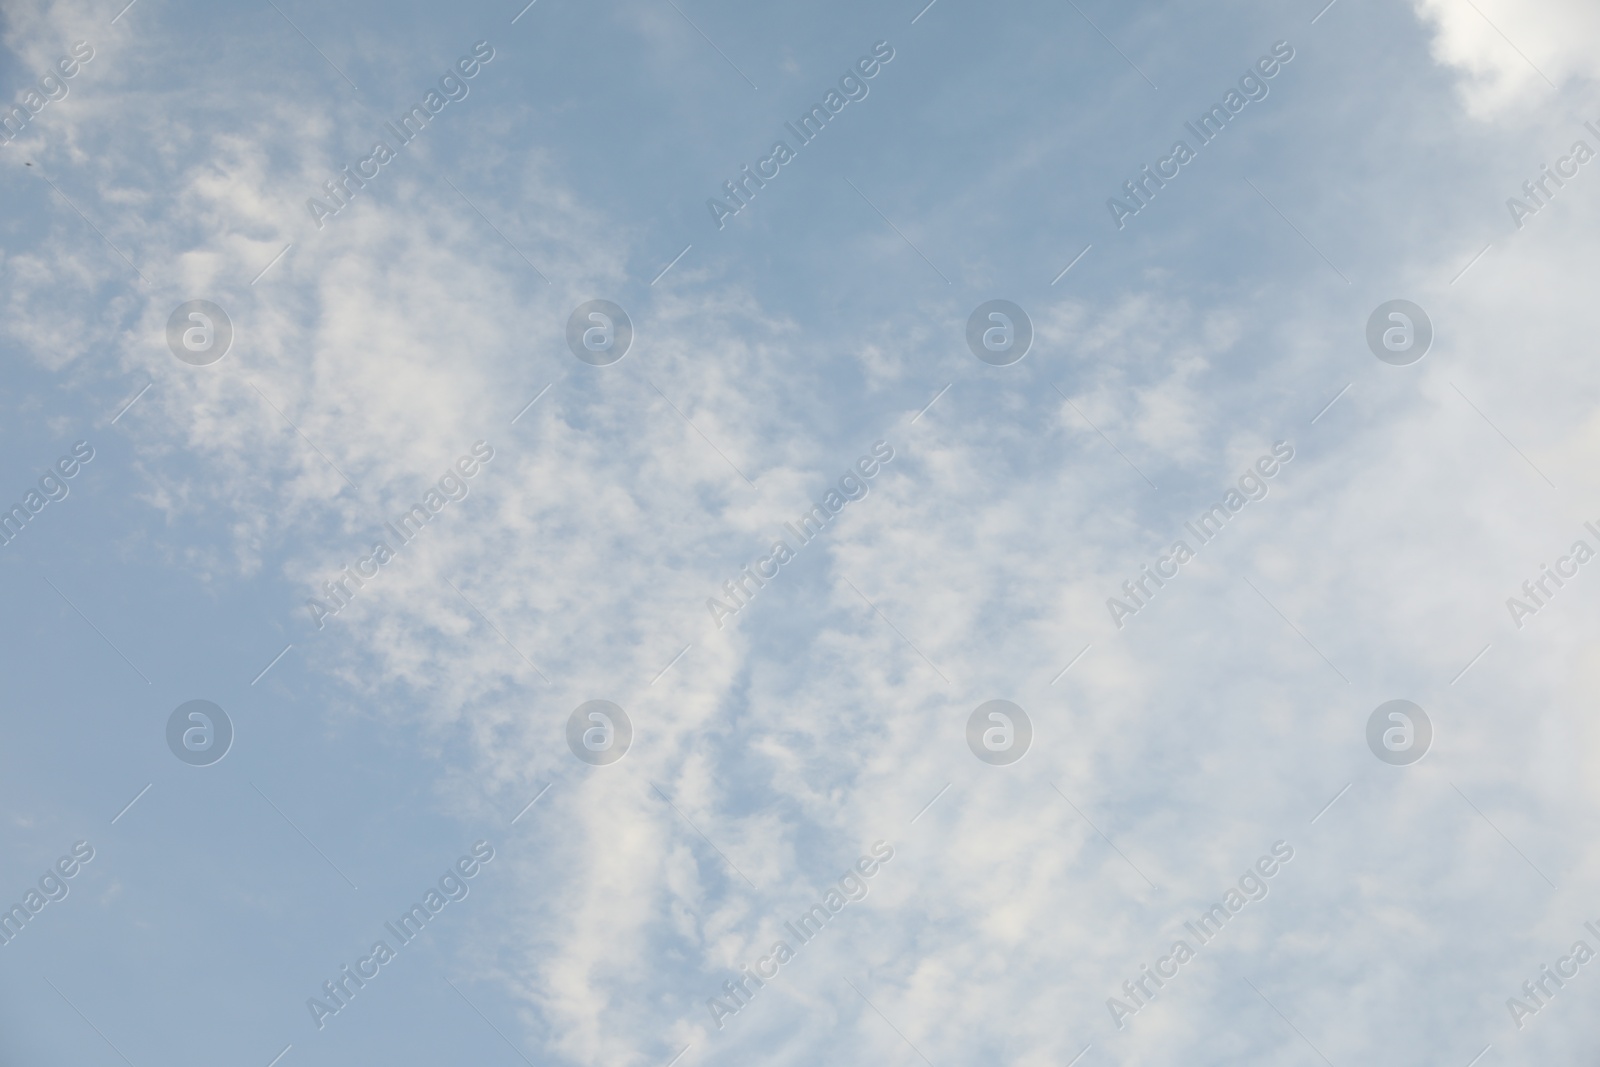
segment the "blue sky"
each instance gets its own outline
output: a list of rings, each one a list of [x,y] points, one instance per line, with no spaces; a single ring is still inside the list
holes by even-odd
[[[0,504],[10,507],[80,441],[94,455],[0,552],[6,612],[0,790],[0,906],[19,902],[81,840],[95,853],[0,951],[0,1064],[673,1063],[1553,1063],[1595,1054],[1596,963],[1537,999],[1522,990],[1600,925],[1590,697],[1600,673],[1588,562],[1519,621],[1506,604],[1600,524],[1600,381],[1591,359],[1591,162],[1518,227],[1505,202],[1600,124],[1593,12],[1574,0],[1307,4],[820,4],[760,9],[705,0],[447,6],[16,2],[0,11],[0,95],[20,104],[63,57],[93,51],[6,146],[0,226]],[[1294,58],[1121,230],[1106,205],[1280,41]],[[895,456],[721,628],[706,605],[882,440]],[[1107,605],[1276,444],[1294,457],[1122,627]],[[895,852],[853,901],[731,1017],[707,1007],[879,841]],[[1120,1028],[1113,1002],[1279,841],[1295,856]],[[1424,307],[1436,335],[1423,360],[1394,367],[1367,350],[1367,317],[1393,298]],[[1021,362],[993,367],[967,350],[967,316],[995,298],[1023,307],[1035,337]],[[1423,706],[1435,735],[1421,762],[1392,767],[1367,748],[1368,715],[1393,698]],[[967,717],[990,699],[1020,704],[1034,727],[1025,758],[996,767],[967,748]],[[567,348],[568,316],[597,298],[625,308],[634,338],[624,359],[593,367]],[[168,717],[191,699],[220,705],[235,731],[224,759],[195,767],[168,749]],[[592,699],[625,708],[634,732],[624,759],[595,767],[568,748],[568,716]],[[168,316],[192,299],[223,307],[234,338],[221,360],[195,367],[168,350]],[[495,853],[409,946],[385,931],[481,840]],[[406,546],[385,530],[479,442],[494,454]],[[805,147],[786,130],[876,46],[894,55]],[[705,202],[782,138],[799,151],[721,230]],[[317,225],[305,202],[382,138],[399,150],[341,212]],[[404,148],[385,130],[474,49],[493,56]],[[336,1014],[319,1020],[306,1003],[383,938],[399,951]],[[306,604],[382,539],[395,553],[320,629]]]

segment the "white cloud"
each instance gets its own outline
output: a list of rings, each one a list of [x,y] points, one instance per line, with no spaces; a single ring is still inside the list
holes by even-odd
[[[1415,0],[1416,13],[1433,29],[1432,55],[1438,63],[1459,69],[1462,74],[1461,95],[1466,108],[1475,118],[1492,119],[1554,102],[1558,90],[1567,88],[1571,80],[1591,81],[1600,73],[1590,44],[1600,32],[1600,12],[1582,0],[1546,0],[1534,6],[1501,0]]]
[[[1597,380],[1588,365],[1587,201],[1577,195],[1495,250],[1456,286],[1458,234],[1420,239],[1388,274],[1413,286],[1440,328],[1434,352],[1412,369],[1381,366],[1364,351],[1355,298],[1284,275],[1243,296],[1199,297],[1175,267],[1097,296],[1038,301],[1036,353],[1003,374],[966,356],[957,296],[820,324],[803,298],[687,262],[658,290],[630,275],[646,226],[598,203],[541,148],[518,144],[519,105],[503,105],[467,174],[420,143],[367,195],[317,233],[297,206],[369,120],[351,103],[286,133],[289,104],[221,100],[191,119],[123,127],[181,95],[84,96],[44,153],[158,283],[148,293],[72,214],[51,215],[52,250],[10,254],[8,338],[85,397],[157,383],[120,426],[168,531],[123,534],[111,548],[201,572],[217,586],[267,576],[275,612],[349,719],[371,718],[438,762],[432,784],[447,815],[496,824],[554,783],[502,851],[510,885],[460,954],[520,1007],[520,1034],[544,1056],[651,1064],[694,1042],[693,1064],[746,1054],[810,1063],[909,1053],[847,978],[933,1062],[1065,1063],[1091,1041],[1110,1062],[1280,1062],[1308,1051],[1243,982],[1248,977],[1335,1062],[1435,1057],[1509,1040],[1498,1001],[1570,934],[1593,857],[1576,843],[1594,810],[1587,699],[1595,674],[1586,572],[1522,632],[1510,626],[1502,601],[1594,517]],[[720,1034],[703,1005],[873,839],[897,848],[871,890]],[[1103,1005],[1279,837],[1298,851],[1271,889],[1120,1034]],[[703,604],[878,437],[897,450],[872,488],[722,631]],[[495,446],[494,461],[316,637],[301,606],[478,438]],[[1278,438],[1297,456],[1124,630],[1104,604]],[[1536,98],[1525,65],[1469,6],[1427,4],[1440,61],[1464,70],[1473,114],[1500,117]],[[564,350],[564,319],[582,299],[634,293],[635,351],[608,369],[581,365]],[[1438,750],[1406,772],[1376,763],[1361,738],[1370,708],[1394,695],[1415,698],[1437,717]],[[239,333],[226,361],[200,371],[174,363],[161,340],[172,305],[201,294],[229,306]],[[1588,76],[1576,48],[1588,12],[1482,8],[1555,79]],[[564,749],[566,715],[596,696],[621,702],[637,727],[634,752],[611,768],[581,768]],[[964,748],[966,714],[993,696],[1019,701],[1035,721],[1036,749],[1011,769],[980,765]],[[448,174],[552,281],[547,285],[438,175]],[[1544,1029],[1552,1057],[1582,1045],[1572,1022]],[[290,240],[297,247],[256,287],[248,280]],[[1352,389],[1313,426],[1334,377]],[[1259,309],[1293,306],[1278,334]],[[1351,791],[1314,826],[1309,819],[1348,782]],[[1485,643],[1493,648],[1458,684],[1450,681]]]

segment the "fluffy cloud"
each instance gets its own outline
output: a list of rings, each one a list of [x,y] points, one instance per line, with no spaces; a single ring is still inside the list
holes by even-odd
[[[1433,32],[1432,55],[1436,61],[1462,72],[1461,96],[1469,114],[1488,120],[1550,100],[1573,80],[1592,81],[1600,72],[1590,43],[1600,31],[1600,12],[1579,0],[1555,0],[1535,6],[1492,0],[1456,3],[1451,0],[1415,0],[1415,10]]]

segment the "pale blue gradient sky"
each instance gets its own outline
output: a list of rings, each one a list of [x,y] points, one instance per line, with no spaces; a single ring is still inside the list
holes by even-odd
[[[1594,14],[1572,2],[1262,4],[833,4],[756,8],[707,0],[418,6],[21,2],[0,10],[0,99],[15,100],[78,39],[97,54],[7,147],[0,218],[0,504],[20,499],[45,465],[86,439],[96,457],[0,556],[5,615],[0,706],[0,905],[12,902],[78,839],[96,856],[0,955],[0,1064],[256,1064],[415,1063],[923,1063],[1457,1063],[1571,1063],[1600,1051],[1591,965],[1518,1032],[1504,1002],[1600,919],[1591,696],[1600,674],[1589,567],[1519,631],[1504,601],[1600,518],[1590,242],[1600,181],[1589,165],[1519,232],[1504,202],[1599,119]],[[1297,850],[1272,887],[1120,1032],[1105,1004],[1278,839]],[[871,488],[721,631],[704,605],[879,438],[896,450]],[[470,890],[319,1031],[305,1004],[479,838],[497,850]],[[1278,440],[1296,451],[1271,486],[1121,631],[1104,602]],[[1269,90],[1119,232],[1104,203],[1281,39],[1296,50]],[[878,839],[896,848],[871,887],[720,1031],[705,1004]],[[320,632],[304,604],[478,439],[496,458]],[[349,207],[317,229],[304,203],[480,40],[495,57]],[[705,204],[881,40],[896,53],[854,101],[720,232]],[[1386,767],[1365,748],[1367,714],[1398,696],[1429,709],[1435,748],[1414,768]],[[1422,363],[1392,368],[1365,349],[1367,314],[1396,296],[1426,307],[1437,337]],[[995,697],[1028,709],[1036,740],[1021,763],[991,768],[966,750],[966,716]],[[567,315],[596,297],[627,308],[636,339],[621,363],[596,369],[566,350]],[[634,748],[615,766],[588,768],[565,747],[566,716],[592,698],[628,709]],[[1035,344],[1014,367],[981,364],[963,341],[971,309],[999,297],[1028,310]],[[166,717],[191,698],[221,704],[237,729],[225,760],[196,769],[166,749]],[[222,362],[195,369],[166,350],[167,315],[191,298],[223,305],[236,335]]]

